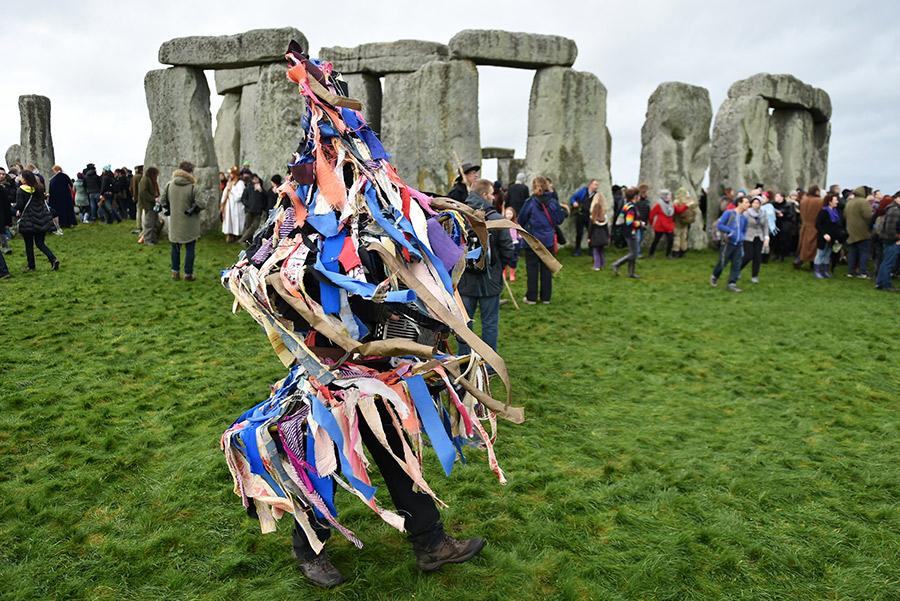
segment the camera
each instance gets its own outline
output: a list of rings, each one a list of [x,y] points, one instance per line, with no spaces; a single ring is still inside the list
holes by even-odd
[[[196,204],[191,204],[188,208],[183,211],[186,216],[193,216],[199,214],[203,208],[201,206],[195,203]]]

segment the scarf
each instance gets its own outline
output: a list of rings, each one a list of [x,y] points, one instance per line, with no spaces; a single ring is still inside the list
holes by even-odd
[[[748,220],[752,219],[754,221],[754,225],[759,226],[761,217],[761,209],[755,209],[751,207],[745,213]]]
[[[665,216],[670,217],[674,216],[674,207],[672,203],[661,198],[659,200],[659,204]]]
[[[832,222],[833,223],[837,223],[840,218],[839,212],[838,212],[837,208],[829,207],[825,207],[825,209],[828,213]]]

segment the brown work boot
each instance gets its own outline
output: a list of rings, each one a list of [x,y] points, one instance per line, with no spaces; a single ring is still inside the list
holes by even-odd
[[[429,550],[415,549],[417,567],[424,572],[429,572],[437,570],[444,565],[450,563],[464,563],[479,553],[485,545],[484,539],[480,538],[457,540],[445,534],[439,543]]]
[[[171,274],[172,279],[177,281],[182,279],[181,278],[180,272],[176,271],[172,271]]]
[[[332,563],[324,549],[319,555],[310,560],[304,560],[298,559],[298,567],[307,579],[316,585],[322,588],[332,588],[344,582],[344,578],[337,568]]]

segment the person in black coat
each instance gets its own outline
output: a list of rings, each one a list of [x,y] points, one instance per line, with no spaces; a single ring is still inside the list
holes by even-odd
[[[824,200],[824,205],[817,215],[815,224],[817,232],[817,250],[814,261],[813,268],[814,277],[821,279],[832,277],[829,270],[833,246],[845,238],[844,231],[841,224],[841,216],[838,209],[839,197],[833,194],[827,194]]]
[[[262,186],[261,178],[255,174],[245,175],[245,186],[241,201],[244,206],[245,216],[245,224],[238,242],[243,244],[248,242],[253,236],[259,227],[262,213],[267,209],[268,199],[266,193]]]
[[[9,229],[12,224],[12,205],[15,200],[15,184],[13,180],[1,166],[0,169],[0,250],[2,250],[2,254],[8,254],[11,250],[8,245],[8,241],[11,237],[11,233]]]
[[[455,181],[453,188],[448,192],[447,197],[460,202],[464,202],[468,196],[470,188],[478,178],[480,174],[480,166],[470,163],[464,163],[461,168],[463,175],[458,175]]]
[[[59,266],[59,261],[45,243],[46,233],[55,229],[51,212],[45,200],[45,193],[44,189],[35,176],[33,172],[26,170],[21,175],[23,182],[17,192],[17,199],[15,209],[19,219],[18,224],[19,232],[25,241],[27,265],[26,271],[34,271],[35,265],[34,245],[43,252],[49,261],[53,270],[57,270]]]
[[[122,218],[118,211],[115,195],[115,177],[111,170],[111,167],[108,165],[103,168],[103,172],[101,176],[101,212],[105,217],[107,224],[111,224],[114,221],[121,222]]]
[[[52,169],[53,175],[49,181],[49,204],[52,212],[58,219],[58,223],[60,227],[73,227],[78,223],[74,210],[73,190],[71,180],[68,175],[64,173],[59,165],[54,165]]]

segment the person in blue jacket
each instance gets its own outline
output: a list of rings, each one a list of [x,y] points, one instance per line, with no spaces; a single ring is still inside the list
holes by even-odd
[[[535,237],[555,255],[559,249],[556,228],[565,220],[566,214],[551,189],[549,179],[539,176],[532,181],[532,195],[526,202],[519,216],[519,225]],[[535,305],[539,296],[542,304],[550,304],[552,289],[552,272],[530,248],[524,248],[527,274],[527,289],[524,303]]]
[[[587,185],[581,187],[573,193],[569,200],[569,204],[571,213],[575,220],[575,226],[576,232],[574,246],[574,256],[581,256],[581,244],[586,227],[590,222],[590,209],[591,201],[599,186],[598,180],[592,178]]]
[[[734,292],[742,292],[736,285],[740,275],[743,255],[743,242],[747,231],[748,221],[744,213],[750,208],[750,198],[744,195],[734,209],[726,210],[718,220],[716,226],[718,231],[722,233],[723,243],[721,247],[719,259],[710,278],[710,284],[715,287],[726,265],[730,260],[731,266],[727,290]]]

